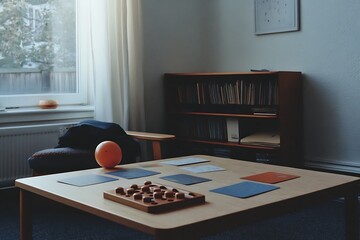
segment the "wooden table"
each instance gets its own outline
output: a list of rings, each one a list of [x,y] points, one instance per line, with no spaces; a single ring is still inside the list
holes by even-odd
[[[196,174],[183,170],[178,167],[160,164],[145,169],[161,172],[161,174],[129,180],[121,178],[115,181],[83,187],[78,187],[61,183],[57,180],[71,177],[89,174],[97,174],[109,176],[103,168],[96,169],[33,177],[16,180],[16,186],[20,188],[20,235],[23,240],[32,238],[32,229],[30,200],[32,195],[36,194],[61,203],[143,232],[154,235],[158,239],[189,239],[211,234],[244,224],[285,213],[338,197],[345,197],[346,221],[347,227],[346,238],[359,240],[358,199],[358,190],[360,179],[355,177],[271,165],[229,159],[198,155],[193,157],[207,159],[211,162],[197,164],[202,165],[209,164],[224,167],[225,171]],[[154,214],[144,212],[103,198],[103,192],[121,186],[129,186],[134,183],[143,184],[145,180],[199,193],[206,195],[206,203],[166,213]],[[297,175],[301,177],[276,184],[279,189],[245,199],[233,197],[211,192],[209,190],[244,181],[239,178],[269,171]],[[212,179],[212,181],[187,186],[170,182],[159,178],[159,177],[179,173],[190,174]],[[126,168],[142,167],[148,163],[137,163],[120,166]],[[165,160],[151,161],[152,165]]]

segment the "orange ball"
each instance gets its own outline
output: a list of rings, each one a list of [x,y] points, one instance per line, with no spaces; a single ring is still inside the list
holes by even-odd
[[[113,168],[121,162],[122,158],[122,150],[117,143],[116,143],[112,141],[105,141],[98,144],[98,145],[95,150],[95,158],[98,164],[102,167],[107,169],[112,168]]]

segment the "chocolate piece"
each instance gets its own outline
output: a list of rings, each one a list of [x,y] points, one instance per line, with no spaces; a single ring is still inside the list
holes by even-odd
[[[123,187],[119,187],[118,188],[117,187],[115,191],[117,194],[121,194],[124,195],[125,193],[125,191]]]
[[[159,188],[154,188],[151,190],[155,193],[156,192],[160,192],[163,191]]]
[[[150,187],[147,185],[143,186],[142,185],[141,190],[142,192],[147,193],[150,191]]]
[[[168,198],[173,198],[175,195],[176,194],[172,191],[165,191],[165,197]]]
[[[127,194],[131,195],[136,192],[135,191],[133,188],[128,188],[126,191]]]
[[[157,199],[162,199],[164,193],[162,192],[155,192],[154,194],[154,198]]]
[[[144,185],[149,185],[153,183],[150,181],[146,181],[145,180]]]
[[[133,185],[129,186],[135,190],[137,190],[139,188],[137,184],[131,184]]]
[[[141,200],[143,197],[141,193],[134,193],[133,196],[134,199],[137,200]]]
[[[183,192],[179,192],[175,194],[175,197],[178,199],[185,199],[185,194]]]

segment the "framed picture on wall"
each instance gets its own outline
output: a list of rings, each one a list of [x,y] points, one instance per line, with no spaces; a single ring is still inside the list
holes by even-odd
[[[255,14],[255,34],[259,35],[264,34],[284,32],[295,31],[299,31],[299,0],[254,0]]]

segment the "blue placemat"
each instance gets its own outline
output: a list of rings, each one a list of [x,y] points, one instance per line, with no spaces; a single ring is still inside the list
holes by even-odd
[[[199,177],[194,176],[185,174],[175,174],[177,175],[173,175],[161,177],[161,179],[164,179],[169,181],[186,185],[190,185],[203,182],[210,181],[212,180],[210,179]]]
[[[153,175],[158,174],[160,173],[158,172],[152,171],[139,168],[123,168],[125,169],[115,170],[117,171],[108,172],[107,174],[115,176],[124,178],[129,179],[139,178]]]
[[[274,190],[279,188],[279,187],[271,185],[262,184],[260,183],[251,182],[245,181],[247,182],[242,182],[224,187],[219,188],[211,190],[210,191],[235,197],[242,198],[246,198],[257,195]]]
[[[92,174],[88,174],[90,175],[85,175],[74,177],[67,178],[59,180],[58,181],[58,182],[76,186],[80,187],[85,186],[103,183],[117,180],[119,179],[104,176]]]

